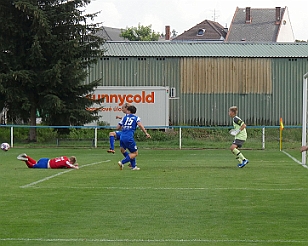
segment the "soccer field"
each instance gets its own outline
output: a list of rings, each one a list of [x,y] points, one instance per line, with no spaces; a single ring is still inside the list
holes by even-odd
[[[308,245],[307,227],[308,221],[308,170],[282,152],[271,150],[243,150],[244,155],[251,161],[244,169],[237,168],[237,162],[229,150],[155,150],[141,149],[137,161],[140,171],[131,171],[127,166],[120,172],[117,163],[122,157],[118,150],[115,154],[108,154],[102,149],[14,149],[0,153],[0,197],[0,245],[164,245]],[[80,170],[62,169],[28,169],[24,163],[16,159],[17,155],[24,152],[35,158],[77,155]],[[300,161],[301,155],[298,150],[291,150],[286,152]]]

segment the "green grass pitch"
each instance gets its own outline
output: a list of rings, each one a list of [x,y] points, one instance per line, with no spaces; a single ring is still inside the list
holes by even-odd
[[[118,151],[114,154],[107,154],[105,149],[18,149],[12,148],[9,152],[0,152],[0,245],[148,245],[308,245],[307,227],[308,219],[308,170],[281,152],[272,150],[242,150],[251,162],[244,168],[237,168],[237,162],[229,150],[158,150],[140,149],[137,161],[140,171],[132,171],[126,166],[121,172],[116,163],[123,158]],[[60,169],[56,170],[46,169],[28,169],[24,163],[16,159],[17,155],[24,152],[34,158],[76,155],[80,166],[80,170]],[[298,150],[289,150],[288,153],[300,161],[301,155]]]

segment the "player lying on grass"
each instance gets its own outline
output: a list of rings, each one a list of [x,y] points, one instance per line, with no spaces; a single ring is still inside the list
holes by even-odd
[[[145,133],[147,138],[151,138],[150,134],[148,134],[146,130],[140,121],[140,118],[137,116],[135,114],[137,110],[135,106],[131,106],[127,107],[127,113],[119,123],[117,127],[117,130],[122,129],[122,131],[120,139],[120,149],[125,158],[121,161],[117,162],[120,168],[120,170],[122,170],[124,166],[124,164],[130,162],[131,164],[131,170],[139,170],[141,169],[136,166],[136,158],[138,154],[138,149],[135,142],[134,137],[134,133],[137,127],[139,126],[141,130]],[[126,150],[128,149],[130,153],[129,154]]]
[[[249,160],[245,158],[241,152],[238,148],[241,148],[247,138],[246,125],[237,115],[238,108],[235,106],[233,106],[229,108],[229,116],[234,119],[233,120],[233,125],[235,130],[236,130],[235,134],[235,138],[230,148],[231,152],[236,156],[236,158],[239,162],[238,167],[241,168],[245,167],[246,164],[248,164]]]
[[[113,153],[113,154],[115,153],[114,146],[115,140],[120,140],[121,132],[122,131],[114,131],[109,133],[109,140],[110,146],[109,150],[106,151],[109,153]],[[122,111],[126,116],[127,112],[127,107],[131,105],[129,103],[125,103],[122,107]],[[116,119],[120,119],[120,120],[124,117],[120,116],[116,116]]]
[[[51,168],[55,169],[60,168],[70,168],[79,169],[76,157],[74,156],[69,157],[63,156],[51,159],[47,158],[42,158],[37,161],[33,159],[29,156],[24,153],[17,156],[17,159],[25,162],[29,169],[30,168]]]

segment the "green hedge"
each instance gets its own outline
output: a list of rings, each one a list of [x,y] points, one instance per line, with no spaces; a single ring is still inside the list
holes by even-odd
[[[28,143],[29,128],[23,127],[14,127],[14,146],[61,146],[92,147],[94,142],[94,129],[86,128],[71,128],[69,134],[58,134],[53,128],[37,128],[37,143]],[[182,148],[227,148],[233,140],[228,128],[218,128],[214,129],[198,128],[182,128]],[[135,137],[138,146],[153,148],[179,148],[179,128],[174,129],[160,130],[148,130],[152,137],[151,139],[146,139],[145,134],[139,129],[136,130]],[[286,148],[298,148],[301,143],[301,128],[291,128],[283,130],[283,146]],[[251,148],[262,148],[262,128],[247,128],[248,138],[244,147]],[[279,144],[279,129],[275,128],[267,128],[265,134],[265,140],[266,148],[278,148]],[[108,148],[109,144],[109,132],[114,129],[97,129],[98,147]],[[0,128],[0,140],[3,142],[10,142],[10,128],[6,127]]]

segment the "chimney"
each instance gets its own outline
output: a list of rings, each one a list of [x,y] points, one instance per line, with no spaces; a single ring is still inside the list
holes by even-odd
[[[277,25],[279,25],[281,21],[281,7],[276,7],[275,23]]]
[[[252,23],[251,22],[251,8],[250,7],[246,7],[246,24]]]
[[[165,26],[165,40],[170,40],[170,26]]]

